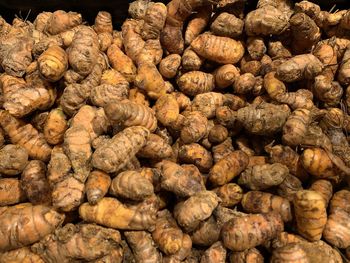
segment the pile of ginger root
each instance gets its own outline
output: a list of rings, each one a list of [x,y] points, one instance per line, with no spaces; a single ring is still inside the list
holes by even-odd
[[[40,13],[33,22],[16,17],[11,24],[0,17],[0,263],[68,263],[72,262],[117,263],[257,263],[268,262],[337,263],[350,261],[350,114],[350,12],[346,10],[322,11],[318,5],[307,1],[259,0],[254,10],[247,9],[247,0],[172,0],[167,5],[146,0],[137,0],[129,5],[129,17],[118,30],[114,29],[111,15],[105,11],[99,11],[93,25],[89,26],[78,13],[60,10]]]

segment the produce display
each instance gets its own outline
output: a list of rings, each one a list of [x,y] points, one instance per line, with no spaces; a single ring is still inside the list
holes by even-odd
[[[350,261],[350,102],[350,11],[334,9],[325,12],[316,4],[308,1],[274,0],[259,0],[255,9],[249,9],[246,0],[172,0],[167,4],[138,0],[129,4],[129,17],[120,28],[113,28],[111,13],[99,11],[93,25],[87,25],[81,14],[61,10],[40,13],[33,22],[16,17],[11,23],[0,18],[0,263],[68,263],[72,262],[117,263],[263,263],[340,263]]]

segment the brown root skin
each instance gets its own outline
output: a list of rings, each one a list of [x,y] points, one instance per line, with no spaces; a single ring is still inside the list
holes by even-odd
[[[331,213],[328,217],[326,225],[323,231],[322,237],[330,244],[338,248],[342,249],[346,248],[350,245],[350,241],[349,237],[350,229],[349,221],[350,217],[349,213],[348,213],[344,211],[338,210],[335,212]]]
[[[14,263],[18,262],[29,263],[33,263],[35,262],[40,263],[44,263],[45,261],[38,255],[30,250],[30,248],[26,247],[21,247],[23,248],[16,249],[0,254],[0,262],[3,263]]]
[[[153,160],[159,160],[169,158],[173,155],[173,151],[170,145],[161,137],[155,134],[150,134],[146,143],[144,146],[137,154],[138,157],[147,158]]]
[[[200,223],[202,221],[210,217],[214,209],[217,207],[219,199],[215,193],[210,191],[201,191],[192,196],[185,201],[177,204],[174,210],[174,215],[179,225],[187,232],[195,230]],[[192,213],[188,213],[188,209],[191,209]]]
[[[45,121],[43,132],[45,138],[47,142],[53,145],[56,145],[62,143],[64,139],[64,134],[68,128],[66,116],[60,107],[55,109],[51,110],[47,117]]]
[[[0,172],[5,175],[8,176],[14,176],[19,174],[23,171],[26,166],[28,162],[28,153],[26,149],[18,145],[6,144],[0,151]]]
[[[188,197],[193,195],[201,191],[205,190],[205,188],[200,180],[194,174],[187,170],[183,167],[171,161],[163,160],[162,162],[156,165],[160,168],[161,174],[161,188],[168,191],[173,192],[177,195],[183,197]]]
[[[7,210],[0,215],[0,221],[1,223],[0,232],[4,238],[0,242],[0,251],[6,251],[18,248],[35,243],[49,234],[55,231],[56,228],[62,224],[65,216],[48,207],[40,205],[33,206],[29,204],[27,205],[21,205],[9,207]],[[21,224],[22,220],[26,222],[25,226]]]
[[[213,90],[215,86],[215,83],[213,75],[208,73],[205,73],[201,71],[191,71],[182,75],[177,79],[177,83],[181,92],[182,92],[186,95],[191,96],[195,96],[199,94],[209,92]]]
[[[280,248],[275,249],[272,254],[271,261],[273,263],[284,261],[296,262],[305,263],[309,262],[309,261],[305,252],[299,244],[289,244],[285,246]]]
[[[348,201],[350,200],[350,191],[343,189],[345,190],[341,190],[335,193],[334,194],[330,202],[330,207],[329,211],[331,214],[334,213],[338,210],[342,210],[348,213],[350,213],[350,206]]]
[[[303,55],[298,55],[291,58],[281,64],[277,68],[276,75],[279,80],[286,82],[293,82],[306,79],[312,79],[322,72],[323,66],[321,62],[318,58],[311,54],[301,54]]]
[[[325,202],[325,206],[328,207],[328,204],[333,195],[333,187],[331,182],[327,180],[321,179],[320,179],[313,182],[309,189],[310,190],[317,192],[322,196]]]
[[[181,56],[177,54],[171,54],[161,60],[159,67],[159,71],[164,78],[169,78],[167,79],[173,78],[175,77],[181,64]]]
[[[196,52],[189,47],[189,48],[186,49],[182,55],[181,62],[182,70],[185,71],[196,71],[200,70],[200,69],[204,63],[204,58],[200,57]]]
[[[99,201],[107,194],[109,188],[111,183],[111,179],[109,175],[109,174],[106,173],[98,170],[95,170],[90,173],[86,183],[85,186],[85,190],[88,202],[92,205],[96,204]]]
[[[314,191],[308,190],[301,190],[296,193],[295,197],[293,202],[295,210],[295,215],[297,226],[298,233],[305,238],[310,241],[317,241],[321,239],[322,233],[327,221],[327,216],[325,203],[323,197],[318,193]]]
[[[103,33],[107,33],[112,34],[113,30],[112,18],[111,14],[105,11],[99,11],[95,19],[95,22],[93,28],[97,34]]]
[[[209,248],[205,251],[201,258],[201,263],[211,263],[209,262],[225,263],[226,261],[226,256],[227,252],[221,241],[219,241],[215,243]]]
[[[260,252],[260,251],[255,248],[250,248],[252,249],[248,249],[241,252],[233,252],[230,256],[230,263],[253,263],[262,263],[264,262],[264,258]]]
[[[173,123],[175,123],[179,116],[180,110],[180,108],[175,96],[172,94],[167,94],[158,98],[155,104],[154,108],[157,120],[162,124],[167,127],[168,126],[172,126]]]
[[[79,208],[79,215],[85,221],[95,223],[113,228],[127,230],[144,230],[153,229],[155,223],[157,210],[158,210],[158,199],[154,196],[146,199],[142,202],[137,204],[129,204],[127,205],[122,203],[115,198],[107,197],[102,198],[96,205],[90,205],[87,203],[82,204]]]
[[[167,14],[167,7],[162,3],[150,3],[147,8],[144,18],[144,22],[143,27],[141,33],[142,38],[145,40],[151,39],[155,39],[159,38],[161,30],[163,29],[165,22]]]
[[[129,83],[135,80],[136,74],[137,69],[132,60],[126,55],[123,52],[117,45],[112,45],[108,48],[107,53],[107,55],[113,69],[121,73]]]
[[[0,204],[1,206],[12,205],[17,204],[26,200],[26,195],[24,191],[22,190],[21,185],[21,181],[17,179],[13,178],[1,178],[0,181]]]
[[[273,213],[269,213],[267,214],[252,214],[240,217],[234,218],[230,220],[224,224],[221,230],[221,236],[225,247],[233,251],[242,251],[253,248],[264,243],[269,240],[275,238],[278,234],[284,230],[284,225],[282,219],[279,214]],[[237,231],[241,233],[240,235],[236,235]]]
[[[227,155],[217,162],[211,169],[209,175],[209,180],[213,185],[220,186],[225,184],[231,181],[234,177],[238,176],[241,172],[245,170],[247,166],[249,161],[249,157],[242,151],[238,150],[231,153]]]
[[[182,141],[186,144],[195,143],[202,139],[207,134],[208,128],[208,121],[206,117],[200,112],[196,111],[192,111],[187,115],[184,123],[180,133],[180,137]]]
[[[17,144],[21,146],[27,150],[29,157],[40,160],[44,161],[48,161],[50,157],[51,152],[51,148],[46,142],[43,135],[36,130],[30,123],[25,125],[17,119],[12,116],[6,111],[0,111],[0,124],[6,133],[9,137],[12,143]]]
[[[150,133],[148,129],[140,126],[134,126],[125,129],[117,134],[113,137],[108,145],[103,145],[98,147],[95,151],[92,156],[92,165],[96,168],[102,170],[106,172],[113,172],[117,171],[125,166],[130,159],[144,146],[148,137]]]
[[[66,13],[66,12],[62,10],[58,10],[58,11],[53,12],[49,18],[48,18],[44,31],[45,31],[51,35],[55,35],[70,29],[82,23],[82,15],[74,12],[70,12]]]
[[[30,202],[34,204],[38,204],[51,205],[51,188],[48,181],[46,177],[46,165],[41,161],[35,160],[31,160],[26,166],[22,173],[21,178],[21,187],[25,193]]]
[[[288,25],[288,17],[276,8],[270,5],[267,5],[252,11],[248,13],[245,19],[245,31],[248,36],[260,35],[264,36],[271,35],[279,35],[287,29]]]
[[[288,200],[276,195],[271,195],[273,194],[257,191],[250,191],[243,195],[242,202],[242,206],[244,211],[248,213],[263,213],[276,212],[280,214],[284,222],[292,221],[292,213],[290,204]]]
[[[243,191],[241,187],[238,185],[234,183],[229,183],[214,189],[213,190],[221,200],[220,205],[224,207],[232,207],[240,203],[242,199],[243,195]]]
[[[167,255],[171,255],[177,253],[181,249],[183,240],[183,232],[178,226],[175,220],[172,216],[168,210],[163,210],[158,212],[156,222],[155,229],[152,233],[152,237],[158,246],[161,251]]]
[[[110,187],[109,193],[115,196],[137,201],[141,201],[150,196],[154,194],[154,189],[152,183],[141,175],[139,172],[133,171],[125,171],[118,174],[112,181]]]
[[[289,173],[287,166],[277,163],[273,164],[257,165],[250,167],[243,171],[238,180],[238,184],[243,185],[247,187],[252,190],[264,190],[274,186],[277,186],[283,182],[286,177]]]
[[[226,64],[216,69],[213,74],[215,78],[215,83],[217,88],[224,89],[232,85],[239,76],[240,72],[240,70],[233,65],[231,64]]]
[[[91,224],[81,224],[77,225],[67,224],[62,228],[58,229],[52,234],[47,236],[42,240],[32,246],[32,250],[38,254],[47,262],[66,262],[84,259],[84,260],[89,261],[97,259],[110,253],[114,249],[119,247],[118,245],[121,239],[119,231]],[[77,249],[70,249],[74,247]]]
[[[220,236],[220,227],[217,222],[214,216],[213,215],[206,220],[200,223],[200,224],[197,229],[193,232],[192,231],[191,237],[193,244],[201,246],[210,246],[219,240]]]
[[[151,108],[132,102],[128,100],[124,100],[119,103],[111,103],[107,104],[104,108],[107,118],[114,124],[121,124],[127,127],[138,126],[142,126],[146,128],[152,132],[157,128],[157,120],[154,112]]]
[[[154,263],[161,262],[162,257],[160,253],[153,242],[151,234],[145,231],[126,231],[128,232],[124,232],[124,234],[128,243],[133,251],[134,256],[137,261],[140,262],[145,262]]]
[[[68,57],[65,51],[65,50],[58,46],[51,46],[45,51],[44,51],[38,59],[38,65],[41,76],[42,76],[47,80],[53,82],[57,81],[62,78],[65,72],[68,68]]]
[[[225,37],[216,36],[208,34],[200,34],[196,39],[191,42],[191,48],[200,56],[215,62],[225,64],[234,64],[238,62],[242,58],[244,54],[244,48],[241,42]]]
[[[221,159],[225,158],[228,154],[232,153],[234,150],[232,143],[232,139],[230,137],[220,144],[213,146],[212,149],[213,159],[214,163],[216,163]]]
[[[244,21],[238,18],[234,15],[226,12],[222,12],[221,15],[220,13],[212,23],[210,27],[211,33],[212,31],[215,35],[233,38],[237,38],[238,37],[242,34],[244,25]]]
[[[167,94],[167,89],[166,84],[162,77],[157,68],[154,64],[146,63],[142,63],[138,66],[137,73],[134,83],[135,85],[146,92],[149,97],[153,99],[157,99],[163,95]]]
[[[220,106],[224,105],[227,99],[223,94],[215,92],[207,92],[205,93],[199,94],[194,97],[192,101],[191,108],[192,111],[198,111],[202,113],[206,118],[211,119],[215,117],[216,109]]]
[[[207,5],[199,8],[198,9],[197,13],[194,14],[192,19],[189,22],[185,31],[184,39],[186,45],[190,45],[193,40],[203,31],[209,22],[211,17],[212,11],[212,7],[211,5]]]
[[[211,167],[213,162],[211,153],[198,143],[193,143],[185,145],[184,145],[180,147],[179,152],[179,158],[181,162],[186,163],[193,164],[202,172],[208,172]]]

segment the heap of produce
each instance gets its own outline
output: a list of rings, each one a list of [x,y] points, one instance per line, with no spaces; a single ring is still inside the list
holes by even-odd
[[[350,12],[346,10],[324,11],[316,4],[306,1],[295,3],[288,0],[259,0],[255,10],[248,10],[246,0],[172,0],[167,5],[146,0],[137,0],[129,5],[129,17],[120,28],[114,28],[109,12],[99,11],[93,25],[88,25],[78,13],[60,10],[40,13],[33,22],[16,17],[11,23],[0,18],[0,263],[69,263],[73,262],[106,263],[263,263],[340,263],[350,260],[350,70]]]

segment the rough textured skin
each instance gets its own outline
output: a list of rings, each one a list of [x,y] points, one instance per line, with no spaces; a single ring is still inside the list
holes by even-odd
[[[280,214],[284,222],[292,221],[292,213],[290,203],[288,200],[279,196],[268,193],[257,191],[250,191],[243,195],[241,203],[244,211],[248,213],[263,213],[276,212]]]
[[[350,48],[347,48],[344,54],[341,65],[340,65],[338,73],[338,81],[343,85],[349,85],[350,83]]]
[[[221,200],[220,205],[224,207],[232,207],[240,203],[242,199],[243,195],[243,191],[241,187],[238,185],[234,183],[229,183],[214,189],[213,190]]]
[[[217,241],[219,242],[214,243],[211,247],[206,250],[202,256],[201,259],[200,263],[212,263],[210,262],[225,263],[226,261],[226,256],[227,252],[222,243],[223,242]]]
[[[227,13],[228,12],[224,12],[217,16],[216,18],[212,23],[210,27],[211,31],[216,35],[221,36],[233,38],[237,38],[241,35],[243,31],[244,23],[241,19],[237,18],[235,15]]]
[[[163,125],[167,127],[168,126],[172,126],[178,119],[180,111],[179,103],[177,102],[176,97],[172,94],[167,94],[158,98],[155,104],[154,109],[157,120]]]
[[[181,92],[182,92],[186,95],[191,96],[195,96],[199,94],[209,92],[213,90],[215,86],[214,76],[212,74],[201,72],[203,71],[191,71],[182,75],[177,79],[177,83]]]
[[[350,232],[350,223],[349,225],[350,214],[345,211],[337,210],[329,215],[327,221],[326,225],[323,231],[322,237],[330,244],[338,248],[346,248],[350,246],[350,240],[349,236]]]
[[[49,144],[56,145],[62,143],[64,139],[64,135],[68,127],[67,123],[67,119],[64,113],[61,108],[57,108],[52,110],[51,110],[47,117],[45,121],[43,132],[44,136],[46,140]]]
[[[109,173],[117,171],[125,166],[145,144],[148,137],[150,133],[146,128],[139,126],[134,126],[125,129],[117,134],[111,139],[109,144],[100,146],[96,149],[92,156],[92,165],[96,168],[104,171]]]
[[[278,35],[282,33],[287,29],[288,25],[288,17],[276,8],[270,5],[267,5],[252,11],[248,13],[245,19],[245,31],[248,36],[260,35],[264,36],[272,34],[273,35]]]
[[[173,155],[173,151],[171,147],[163,138],[158,135],[154,134],[150,134],[146,143],[144,146],[137,154],[138,157],[146,158],[154,160],[159,160],[169,158]]]
[[[218,224],[214,216],[212,215],[206,220],[201,222],[198,227],[193,233],[192,231],[191,237],[193,244],[201,246],[210,246],[219,240],[220,236],[220,231],[221,227]]]
[[[155,246],[153,242],[151,234],[150,234],[145,231],[128,231],[124,233],[126,237],[128,243],[133,251],[136,262],[153,263],[161,262],[162,258],[161,254],[159,252]]]
[[[150,196],[154,193],[154,189],[152,183],[141,175],[139,172],[133,171],[125,171],[120,173],[112,180],[110,188],[109,193],[113,195],[137,201],[141,201]]]
[[[233,251],[243,251],[247,249],[250,249],[276,237],[278,233],[283,231],[284,227],[282,219],[279,214],[271,213],[266,214],[262,214],[250,215],[234,218],[225,223],[221,231],[221,235],[224,246],[229,249]]]
[[[117,45],[113,44],[108,48],[107,53],[108,58],[111,65],[113,69],[117,71],[123,75],[127,81],[131,82],[134,81],[136,74],[137,69],[133,62],[131,58],[124,54],[123,52]]]
[[[109,254],[113,249],[117,248],[121,238],[119,231],[98,226],[91,224],[80,224],[76,225],[70,224],[66,224],[63,228],[57,229],[54,233],[47,236],[38,243],[37,243],[32,246],[32,250],[38,254],[47,262],[53,263],[56,262],[72,262],[80,260],[90,261]]]
[[[202,146],[199,144],[195,143],[191,143],[191,144],[184,145],[180,147],[179,152],[179,158],[181,162],[186,163],[193,164],[202,172],[208,172],[211,167],[213,162],[211,153]]]
[[[18,179],[12,178],[0,178],[0,205],[3,206],[16,204],[21,202],[25,200],[26,198],[25,192],[21,189],[21,183]]]
[[[22,173],[21,178],[21,187],[26,194],[29,201],[34,204],[43,204],[50,205],[51,201],[51,189],[48,181],[46,177],[46,166],[44,162],[37,160],[31,160],[26,166]]]
[[[111,14],[105,11],[99,11],[95,19],[95,22],[93,28],[97,34],[103,33],[107,33],[112,34],[113,30],[112,18]]]
[[[98,86],[93,87],[90,94],[90,99],[95,106],[103,107],[112,102],[117,103],[115,102],[121,101],[128,98],[129,92],[129,83],[121,76],[119,81],[117,83],[113,84],[102,84]]]
[[[184,202],[177,205],[174,211],[174,215],[179,225],[187,232],[192,231],[197,228],[200,222],[210,217],[213,211],[218,204],[219,199],[215,193],[210,191],[201,191],[189,198]],[[192,213],[188,213],[189,209],[191,209]]]
[[[279,80],[286,82],[293,82],[305,79],[312,79],[323,71],[323,66],[321,62],[318,58],[311,54],[301,54],[303,55],[298,55],[291,58],[283,63],[277,67],[276,75]]]
[[[230,257],[230,263],[262,263],[264,262],[264,258],[260,252],[260,251],[255,248],[250,248],[252,249],[248,249],[241,252],[233,252]]]
[[[68,12],[68,13],[62,10],[58,10],[58,11],[53,12],[47,20],[44,30],[45,31],[51,35],[55,35],[70,29],[82,23],[82,15],[74,12]]]
[[[146,63],[141,63],[138,67],[137,73],[134,84],[138,87],[146,92],[150,98],[155,99],[157,99],[163,95],[166,94],[167,90],[166,84],[162,77],[157,68],[154,64]]]
[[[184,51],[181,60],[182,69],[185,71],[196,71],[200,70],[200,69],[204,63],[204,58],[200,57],[196,52],[189,47]]]
[[[188,197],[193,195],[201,191],[205,190],[205,188],[200,180],[201,178],[196,177],[194,174],[185,169],[181,166],[171,161],[164,160],[158,164],[161,171],[161,188],[174,193],[179,196],[184,197]]]
[[[27,263],[44,263],[44,260],[38,255],[34,253],[27,247],[24,247],[17,249],[6,252],[2,254],[0,254],[0,263],[20,263],[18,262]]]
[[[176,253],[181,249],[183,241],[183,232],[178,226],[175,220],[171,214],[168,210],[163,210],[158,212],[155,226],[155,230],[152,233],[152,237],[155,242],[161,251],[167,255],[171,255]]]
[[[235,177],[245,170],[248,165],[249,159],[248,155],[247,155],[242,151],[238,150],[230,153],[216,163],[211,169],[209,175],[209,181],[214,185],[220,186],[225,184],[231,181]]]
[[[29,204],[26,205],[21,205],[10,207],[0,215],[0,221],[1,223],[0,232],[3,237],[0,242],[0,251],[6,251],[18,248],[35,243],[54,231],[58,226],[62,224],[65,215],[60,214],[48,207],[40,205],[33,206]]]
[[[293,262],[308,263],[309,261],[305,252],[299,244],[293,244],[293,243],[283,247],[275,249],[273,252],[270,262],[274,263],[279,262]]]
[[[43,135],[36,130],[31,124],[24,124],[12,116],[6,111],[0,111],[0,124],[6,133],[9,137],[12,143],[17,144],[21,146],[27,150],[29,157],[40,160],[44,161],[48,161],[51,153],[51,148],[46,142]]]
[[[327,221],[327,216],[325,204],[323,197],[315,191],[307,190],[301,190],[296,193],[293,203],[294,204],[297,227],[299,234],[305,238],[310,241],[317,241],[321,239],[322,233]]]
[[[207,134],[208,130],[208,121],[207,119],[201,112],[197,111],[193,111],[188,114],[186,114],[184,123],[180,133],[180,137],[182,141],[186,144],[194,143],[199,141],[204,138]]]
[[[102,198],[96,205],[90,205],[87,203],[82,204],[79,208],[79,216],[85,221],[102,225],[113,228],[127,230],[142,230],[153,229],[155,223],[157,210],[158,210],[158,201],[155,196],[146,199],[142,202],[137,204],[131,204],[127,205],[122,203],[115,198],[107,197]]]
[[[175,77],[181,64],[181,56],[177,54],[171,54],[166,57],[162,59],[159,65],[159,71],[163,77],[171,79],[169,78],[171,78]]]
[[[28,154],[26,149],[18,145],[7,144],[0,151],[0,173],[1,173],[7,176],[14,176],[20,174],[24,169],[28,162]]]
[[[264,190],[274,186],[276,186],[282,183],[289,173],[288,168],[284,165],[277,163],[273,164],[256,165],[252,167],[248,167],[245,171],[244,170],[238,180],[238,184],[247,186],[250,190]]]
[[[146,128],[152,132],[157,128],[157,120],[154,111],[150,108],[143,105],[132,102],[128,100],[125,100],[119,103],[109,103],[104,107],[107,118],[114,124],[121,124],[126,127],[135,126],[142,126]]]
[[[221,106],[225,103],[226,99],[225,95],[215,92],[208,92],[200,94],[199,94],[194,97],[192,101],[191,108],[192,111],[198,111],[202,113],[203,115],[209,119],[215,117],[216,109],[220,106]]]
[[[193,40],[203,31],[209,22],[211,17],[212,12],[212,8],[211,5],[207,5],[197,9],[197,13],[194,14],[192,19],[188,22],[187,28],[186,28],[184,37],[185,43],[186,45],[190,45]]]
[[[227,64],[217,68],[214,72],[215,82],[217,88],[223,89],[227,88],[234,83],[237,78],[239,77],[240,71],[240,70],[233,65],[231,64]]]
[[[199,55],[205,58],[218,63],[225,64],[234,64],[238,62],[242,58],[244,54],[244,48],[241,42],[225,37],[216,36],[208,34],[200,34],[197,38],[193,40],[191,44],[191,48]]]
[[[68,68],[68,57],[65,51],[65,50],[58,46],[52,46],[42,53],[38,59],[38,66],[41,76],[42,76],[47,80],[53,82],[57,81],[62,78],[65,72]]]
[[[325,206],[327,207],[329,202],[333,195],[333,187],[331,182],[327,180],[321,179],[314,181],[311,185],[309,189],[310,190],[317,192],[322,196],[325,202]]]
[[[141,35],[144,40],[152,39],[156,39],[159,38],[161,30],[163,29],[165,22],[167,14],[167,7],[162,3],[153,3],[149,4],[144,17],[144,23],[142,28]]]
[[[111,179],[109,175],[107,173],[97,170],[95,170],[90,173],[86,183],[85,186],[85,190],[88,202],[92,205],[96,204],[99,201],[107,194],[109,188],[111,183]]]

